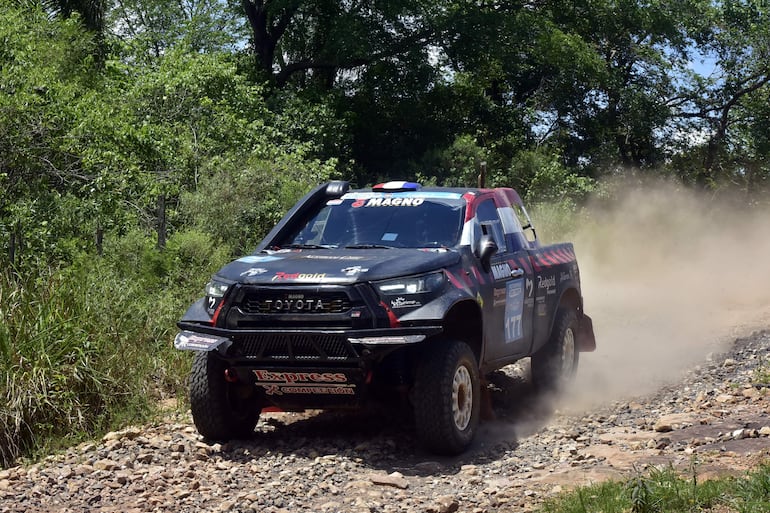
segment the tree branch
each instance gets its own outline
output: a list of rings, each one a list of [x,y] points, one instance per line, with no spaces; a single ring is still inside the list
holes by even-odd
[[[276,43],[283,35],[291,22],[292,19],[303,2],[299,0],[288,6],[279,18],[276,24],[273,25],[269,31],[272,38]]]
[[[386,50],[366,56],[358,56],[345,59],[333,60],[325,60],[307,59],[287,64],[275,77],[277,85],[280,87],[284,85],[292,74],[301,71],[311,69],[350,69],[369,64],[383,59],[401,54],[417,44],[426,44],[433,33],[433,29],[425,29],[395,44]]]

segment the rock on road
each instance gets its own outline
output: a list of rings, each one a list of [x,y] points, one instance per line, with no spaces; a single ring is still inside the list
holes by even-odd
[[[417,511],[433,513],[531,511],[546,498],[575,486],[628,477],[652,465],[672,465],[683,470],[694,467],[701,477],[744,471],[770,455],[770,383],[755,382],[760,374],[770,375],[770,332],[760,332],[736,341],[726,352],[711,356],[709,360],[649,396],[620,401],[585,412],[570,412],[567,400],[558,411],[533,394],[520,365],[491,376],[493,406],[498,419],[481,423],[481,432],[471,450],[457,458],[437,458],[417,447],[405,417],[378,413],[264,413],[253,440],[211,445],[203,442],[185,414],[158,425],[126,428],[106,435],[100,442],[86,443],[32,465],[0,470],[0,512],[219,512],[384,512]]]

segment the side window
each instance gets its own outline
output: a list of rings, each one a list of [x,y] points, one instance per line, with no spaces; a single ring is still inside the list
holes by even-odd
[[[535,230],[527,213],[523,206],[515,204],[512,207],[515,213],[518,220],[522,227],[524,235],[529,242],[534,242],[536,239],[536,234]]]
[[[478,205],[476,212],[476,217],[482,229],[483,233],[492,235],[498,247],[498,252],[507,252],[507,246],[501,221],[498,214],[497,209],[493,200],[489,199],[484,201]]]

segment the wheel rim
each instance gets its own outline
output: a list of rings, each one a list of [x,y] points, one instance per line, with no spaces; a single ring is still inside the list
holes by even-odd
[[[564,377],[569,377],[573,371],[574,367],[575,351],[575,336],[572,328],[568,328],[565,332],[562,347],[562,362],[561,375]]]
[[[466,429],[470,422],[473,405],[472,388],[472,382],[470,373],[465,366],[459,366],[454,375],[452,389],[452,402],[453,416],[456,427],[460,430]]]

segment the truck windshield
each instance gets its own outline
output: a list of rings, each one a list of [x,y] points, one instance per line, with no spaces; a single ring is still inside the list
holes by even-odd
[[[396,194],[387,195],[374,193],[353,193],[327,202],[294,236],[285,241],[285,245],[306,246],[363,248],[394,247],[414,248],[453,247],[458,243],[463,223],[465,202],[461,197],[428,196],[418,193]]]

